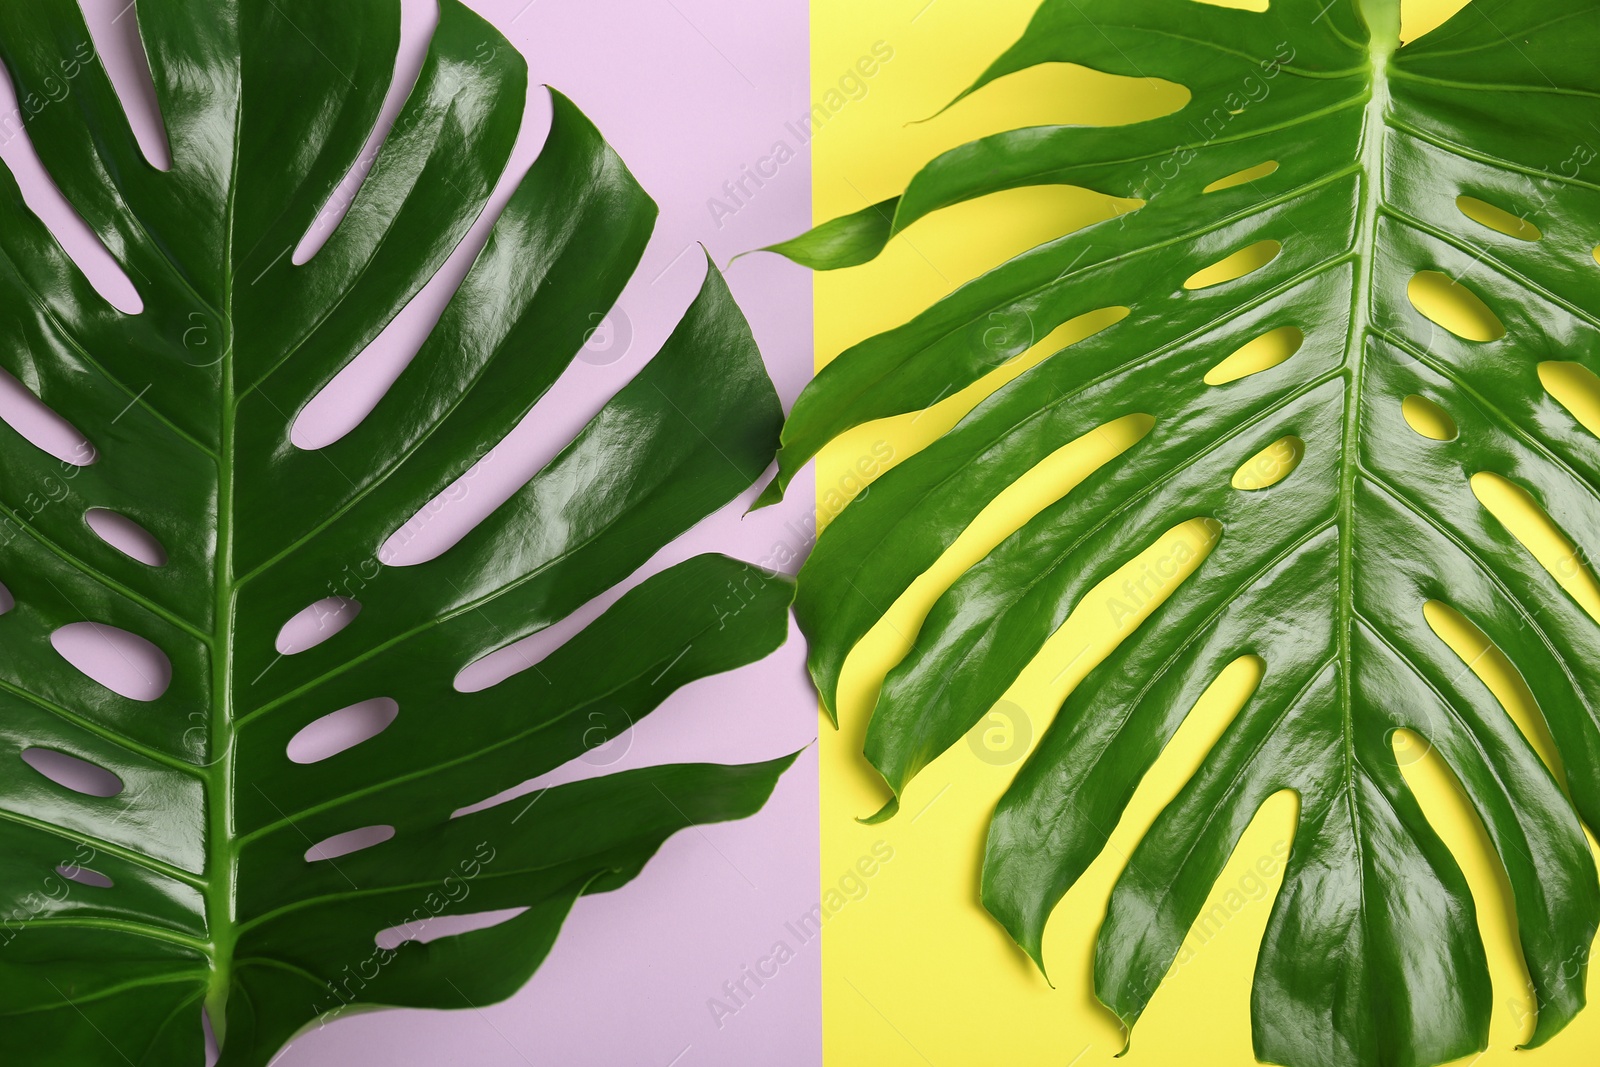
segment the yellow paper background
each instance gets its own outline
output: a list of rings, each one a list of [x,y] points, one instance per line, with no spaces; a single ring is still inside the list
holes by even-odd
[[[882,782],[860,755],[866,719],[878,684],[939,592],[1022,521],[1137,439],[1149,424],[1134,416],[1068,444],[993,504],[851,655],[841,690],[841,730],[822,726],[822,890],[834,911],[824,929],[824,1048],[828,1067],[940,1067],[1110,1064],[1125,1042],[1120,1026],[1093,998],[1090,970],[1093,942],[1112,885],[1142,832],[1188,776],[1259,677],[1259,664],[1241,660],[1221,675],[1144,781],[1104,854],[1057,907],[1044,941],[1053,989],[982,909],[977,897],[979,866],[989,813],[1064,696],[1138,619],[1107,615],[1107,595],[1090,594],[974,736],[941,757],[911,784],[898,817],[876,827],[856,823],[888,799]],[[1065,66],[1015,75],[923,124],[1020,34],[1037,0],[813,0],[814,217],[826,220],[897,194],[920,165],[944,149],[1004,128],[1048,122],[1114,124],[1168,112],[1184,98],[1171,86],[1112,78]],[[1270,800],[1241,840],[1185,950],[1135,1030],[1125,1067],[1244,1067],[1253,1063],[1248,1006],[1251,972],[1294,829],[1295,803],[1287,794]],[[858,340],[906,320],[956,286],[1044,239],[1116,213],[1117,203],[1075,188],[1008,192],[922,220],[871,265],[816,278],[817,365]],[[1395,748],[1430,817],[1459,859],[1476,896],[1495,989],[1490,1051],[1473,1062],[1481,1066],[1590,1067],[1600,1046],[1600,1012],[1590,1010],[1544,1050],[1513,1053],[1533,1022],[1500,871],[1474,815],[1438,760],[1402,734]],[[824,523],[871,479],[940,435],[980,398],[1058,348],[1113,320],[1103,315],[1066,325],[984,381],[925,412],[859,428],[825,450],[818,463],[819,518]],[[1429,620],[1486,681],[1548,760],[1553,750],[1526,689],[1497,653],[1437,612]],[[1140,556],[1202,559],[1210,532],[1195,522],[1168,532]],[[1405,36],[1413,37],[1447,17],[1462,0],[1413,0],[1406,8]],[[1570,557],[1572,549],[1554,534],[1517,530],[1548,561]],[[1588,575],[1571,566],[1575,594]]]

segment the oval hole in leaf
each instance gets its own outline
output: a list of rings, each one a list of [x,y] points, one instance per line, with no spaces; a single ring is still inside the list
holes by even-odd
[[[1275,240],[1264,240],[1237,251],[1191,276],[1184,284],[1185,289],[1198,290],[1212,287],[1240,279],[1263,268],[1272,262],[1282,251],[1282,244]]]
[[[64,463],[80,467],[92,464],[97,458],[96,450],[79,430],[49,407],[33,392],[7,371],[0,369],[0,418],[31,444]]]
[[[377,697],[348,706],[323,716],[304,727],[287,743],[286,754],[291,761],[298,764],[312,764],[332,757],[383,733],[396,719],[399,709],[398,703],[389,697]]]
[[[1211,183],[1202,190],[1203,195],[1240,186],[1271,175],[1279,169],[1280,165],[1276,160],[1271,160],[1252,167],[1236,172]]]
[[[1543,235],[1539,228],[1527,220],[1479,199],[1464,195],[1457,198],[1457,206],[1465,216],[1478,224],[1507,236],[1529,242],[1541,241]]]
[[[56,873],[67,880],[83,885],[95,888],[105,889],[114,888],[114,881],[105,875],[93,870],[68,864],[56,866]]]
[[[161,543],[142,526],[120,513],[103,508],[92,508],[85,513],[85,521],[92,531],[109,545],[138,562],[155,567],[164,566],[167,561],[167,554]]]
[[[1283,363],[1297,353],[1304,343],[1304,334],[1300,329],[1291,326],[1275,329],[1252,340],[1213,367],[1204,377],[1204,382],[1211,386],[1221,385],[1271,369]]]
[[[1291,435],[1280,439],[1259,452],[1236,471],[1231,483],[1233,488],[1244,491],[1252,491],[1267,488],[1279,483],[1295,470],[1303,458],[1305,446],[1301,439]]]
[[[1591,616],[1600,621],[1600,586],[1582,555],[1527,490],[1496,474],[1481,471],[1470,478],[1472,491],[1484,506],[1535,558],[1578,603]]]
[[[1405,768],[1420,762],[1431,750],[1431,742],[1420,734],[1408,729],[1396,729],[1391,732],[1389,739],[1391,748],[1395,755],[1398,765]]]
[[[335,859],[387,842],[395,836],[395,828],[388,825],[372,825],[334,835],[312,846],[305,854],[305,859],[309,863]]]
[[[1600,438],[1600,378],[1583,366],[1573,362],[1548,361],[1539,364],[1537,369],[1541,383],[1549,394],[1592,434]]]
[[[1453,441],[1458,435],[1458,428],[1453,418],[1441,406],[1426,398],[1415,394],[1405,398],[1401,405],[1403,417],[1412,430],[1422,436],[1438,442]]]
[[[85,795],[101,798],[115,797],[123,791],[124,785],[120,778],[110,771],[86,760],[53,749],[33,747],[23,750],[21,759],[41,775],[62,787]]]
[[[406,943],[426,944],[443,938],[495,927],[511,920],[527,911],[526,906],[460,915],[428,915],[425,908],[418,908],[425,914],[415,916],[407,923],[387,928],[375,935],[375,944],[380,950],[391,951]]]
[[[1464,340],[1487,342],[1502,339],[1507,332],[1500,320],[1478,296],[1466,287],[1437,271],[1421,271],[1416,274],[1408,285],[1408,297],[1418,312],[1435,324]]]
[[[57,653],[78,670],[107,689],[129,699],[145,702],[157,700],[168,689],[172,674],[171,661],[157,646],[145,639],[122,629],[93,622],[80,622],[66,625],[52,632],[50,640]]]
[[[347,597],[333,596],[319,600],[303,609],[285,623],[278,634],[275,644],[276,650],[283,655],[294,655],[317,646],[334,636],[352,623],[361,610],[361,603]]]
[[[1486,686],[1559,781],[1565,782],[1565,774],[1558,749],[1541,709],[1522,675],[1497,644],[1478,627],[1449,605],[1439,601],[1429,601],[1423,607],[1424,618],[1431,629]]]
[[[0,615],[3,615],[11,611],[15,606],[15,601],[13,596],[4,584],[0,584]]]

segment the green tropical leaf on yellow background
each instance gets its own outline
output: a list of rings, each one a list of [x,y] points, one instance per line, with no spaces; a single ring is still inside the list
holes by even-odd
[[[1113,893],[1095,957],[1095,992],[1130,1026],[1148,1005],[1240,835],[1267,797],[1288,789],[1299,797],[1298,827],[1256,966],[1252,1016],[1257,1056],[1297,1066],[1440,1063],[1485,1047],[1491,986],[1466,879],[1419,807],[1395,755],[1396,737],[1417,737],[1453,771],[1505,869],[1538,1016],[1530,1044],[1543,1044],[1579,1012],[1600,897],[1584,827],[1600,817],[1600,652],[1586,555],[1600,526],[1600,445],[1594,440],[1600,224],[1600,76],[1588,52],[1600,29],[1594,4],[1476,0],[1440,28],[1400,48],[1396,3],[1281,0],[1256,13],[1175,0],[1048,0],[1020,39],[973,87],[1046,62],[1181,83],[1189,102],[1168,116],[1120,128],[1032,127],[991,136],[939,156],[896,198],[823,226],[776,249],[821,270],[859,265],[928,213],[1000,190],[1061,183],[1142,202],[1137,210],[1038,246],[959,288],[907,324],[857,344],[827,366],[797,403],[782,437],[780,485],[825,444],[855,425],[924,408],[968,386],[1071,319],[1106,308],[1113,325],[1021,372],[931,445],[881,476],[827,528],[801,577],[797,608],[825,706],[835,709],[843,662],[860,640],[1001,492],[1067,443],[1122,418],[1143,430],[1138,442],[1008,537],[940,596],[872,708],[865,753],[898,797],[912,777],[975,726],[1090,590],[1182,523],[1210,533],[1126,599],[1137,628],[1074,690],[1001,801],[988,831],[983,903],[1041,966],[1045,920],[1102,849],[1134,791],[1199,696],[1231,662],[1256,658],[1259,685],[1133,853]],[[1441,635],[1455,629],[1487,638],[1514,664],[1544,715],[1524,733]],[[1569,550],[1554,574],[1531,551],[1553,542]]]

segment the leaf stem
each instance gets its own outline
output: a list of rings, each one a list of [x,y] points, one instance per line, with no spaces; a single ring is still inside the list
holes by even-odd
[[[1358,266],[1351,306],[1351,318],[1344,372],[1347,377],[1338,506],[1339,537],[1337,649],[1347,794],[1353,830],[1359,843],[1359,818],[1356,808],[1353,693],[1354,561],[1355,491],[1360,472],[1359,447],[1365,367],[1365,347],[1370,336],[1378,227],[1380,223],[1387,129],[1386,118],[1391,101],[1387,70],[1392,47],[1379,37],[1380,28],[1375,25],[1371,53],[1371,96],[1365,108],[1361,135],[1362,209],[1354,243]],[[1393,4],[1393,0],[1362,0],[1364,13],[1373,26],[1372,6]],[[1398,7],[1393,24],[1398,34]]]
[[[238,928],[237,903],[238,849],[235,837],[234,799],[237,728],[233,712],[233,674],[237,585],[234,570],[233,545],[237,400],[235,343],[233,247],[242,103],[236,106],[232,170],[227,207],[226,248],[223,260],[225,345],[221,362],[220,414],[215,574],[214,635],[211,644],[213,690],[206,805],[207,851],[205,905],[211,956],[211,975],[204,1005],[219,1047],[225,1046]]]
[[[237,933],[236,895],[237,857],[234,841],[234,790],[236,727],[233,721],[232,690],[235,595],[232,554],[235,421],[233,394],[233,361],[231,353],[223,361],[223,419],[219,467],[218,530],[216,553],[216,600],[214,614],[212,715],[207,783],[208,854],[206,900],[207,925],[210,938],[212,975],[205,1005],[219,1044],[225,1039],[227,1003],[232,979],[232,961]]]

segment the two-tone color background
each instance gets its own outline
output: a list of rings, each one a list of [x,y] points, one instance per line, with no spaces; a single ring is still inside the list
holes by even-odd
[[[988,812],[1065,694],[1104,651],[1105,626],[1085,615],[1071,620],[982,728],[920,775],[895,820],[875,828],[855,823],[885,798],[859,751],[873,689],[936,593],[1025,515],[1067,490],[1116,448],[1105,439],[1060,454],[959,543],[869,637],[847,667],[840,732],[826,726],[804,675],[799,635],[768,661],[688,687],[579,774],[689,759],[742,762],[811,746],[757,818],[678,834],[630,887],[581,900],[548,962],[521,994],[504,1004],[445,1013],[398,1011],[352,1017],[304,1035],[276,1061],[284,1067],[596,1065],[600,1067],[914,1067],[1250,1065],[1250,972],[1294,827],[1291,808],[1269,804],[1242,840],[1204,913],[1217,918],[1193,935],[1120,1062],[1125,1037],[1090,993],[1090,952],[1106,896],[1134,840],[1187,775],[1250,681],[1224,675],[1146,781],[1103,858],[1061,904],[1045,940],[1053,988],[980,910],[976,877]],[[639,275],[567,378],[487,462],[458,506],[462,522],[502,499],[651,356],[699,285],[705,247],[718,263],[898,192],[923,160],[976,136],[1034,122],[1116,123],[1171,110],[1181,90],[1061,68],[1021,74],[924,124],[1022,30],[1035,0],[467,0],[528,57],[534,84],[527,123],[503,193],[537,152],[548,112],[540,82],[560,88],[593,118],[663,209]],[[918,224],[871,266],[819,279],[771,255],[742,258],[727,273],[787,406],[820,361],[869,334],[898,324],[952,288],[1039,241],[1115,213],[1116,203],[1075,189],[1010,192]],[[713,549],[792,573],[815,528],[876,476],[944,431],[981,396],[1094,325],[1072,322],[990,378],[927,412],[865,427],[833,445],[785,505],[746,516],[747,496],[690,533],[656,564]],[[1512,1052],[1531,1019],[1500,889],[1441,781],[1429,806],[1474,884],[1497,990],[1491,1049],[1476,1064],[1574,1067],[1595,1062],[1600,1012],[1591,1011],[1540,1053]],[[118,88],[139,98],[126,0],[82,0]],[[36,207],[88,262],[95,252],[38,169],[23,137],[0,143]],[[426,332],[448,277],[362,357],[362,372],[379,382]],[[407,0],[401,71],[414,70],[433,20],[433,0]],[[1460,0],[1414,0],[1406,12],[1412,36],[1443,18]],[[820,906],[827,917],[819,938],[808,921]]]

